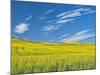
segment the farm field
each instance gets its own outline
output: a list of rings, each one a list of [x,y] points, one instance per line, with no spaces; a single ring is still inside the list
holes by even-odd
[[[12,67],[11,65],[12,70],[11,70],[12,75],[21,74],[32,73],[49,72],[67,71],[83,70],[87,70],[94,69],[96,68],[95,49],[95,44],[93,43],[82,43],[78,42],[62,43],[56,43],[40,42],[34,42],[27,40],[20,39],[16,38],[12,38]]]

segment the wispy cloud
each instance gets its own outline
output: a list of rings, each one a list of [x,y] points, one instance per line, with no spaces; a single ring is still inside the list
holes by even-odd
[[[77,33],[73,35],[60,40],[62,42],[75,42],[80,41],[85,39],[90,38],[95,36],[95,34],[91,34],[89,31],[91,30],[82,30],[84,31],[77,32]]]
[[[25,23],[20,23],[20,24],[15,26],[14,31],[16,33],[20,34],[24,33],[29,30],[29,25]]]
[[[57,30],[58,28],[58,26],[57,25],[53,25],[52,27],[52,25],[48,25],[48,26],[43,27],[42,31],[48,31]]]
[[[23,20],[26,22],[32,19],[32,15],[30,15]]]
[[[94,10],[90,9],[91,8],[82,7],[80,8],[79,8],[67,11],[61,13],[57,15],[57,18],[63,19],[76,17],[82,16],[84,13],[90,14],[88,13],[94,13]]]
[[[83,30],[79,32],[76,33],[76,35],[80,35],[88,32],[91,30],[87,29],[89,30]]]
[[[41,21],[44,20],[45,20],[47,15],[48,15],[54,11],[53,9],[50,9],[46,11],[37,18]]]
[[[64,42],[75,42],[86,39],[92,37],[96,36],[94,35],[96,34],[84,34],[86,35],[74,36],[68,39],[69,38],[66,39],[61,40]]]
[[[60,19],[64,19],[74,17],[80,16],[83,15],[79,12],[74,12],[69,14],[68,14],[61,17]]]
[[[57,18],[58,18],[63,16],[69,13],[70,12],[63,12],[59,14],[58,13]]]
[[[56,25],[47,25],[49,26],[44,26],[42,29],[42,33],[43,31],[42,36],[44,37],[48,36],[51,32],[58,30],[58,28],[61,26],[59,25],[60,26]]]
[[[55,23],[61,23],[61,24],[73,21],[74,20],[76,19],[65,19],[63,20],[59,20]]]
[[[68,34],[63,34],[65,35],[61,35],[58,39],[60,39],[64,38],[68,36]]]
[[[84,13],[84,15],[89,14],[97,12],[93,10],[89,11],[88,11]]]
[[[70,23],[74,21],[79,19],[82,15],[90,14],[91,13],[95,13],[94,10],[90,9],[92,8],[86,7],[80,7],[76,8],[73,8],[75,9],[65,11],[60,13],[54,16],[57,17],[50,20],[45,21],[46,24],[50,26],[44,26],[42,29],[43,33],[45,33],[46,31],[46,35],[48,33],[49,36],[49,33],[54,32],[52,31],[58,30],[66,23],[68,25],[67,23]],[[52,12],[54,10],[49,10],[45,13],[49,13],[48,14]],[[49,32],[47,32],[47,31],[48,31]]]
[[[92,10],[90,8],[82,7],[80,8],[78,8],[71,11],[74,12],[84,12]]]
[[[56,40],[60,40],[68,36],[68,34],[64,34],[60,36],[59,37],[48,40],[47,42],[56,42],[54,41],[58,42],[60,42]]]
[[[83,12],[91,10],[90,8],[80,7],[78,8],[77,8],[63,12],[57,15],[58,19],[60,17],[64,17],[62,16],[73,14],[79,12],[77,13],[81,12],[85,11]]]
[[[45,14],[49,14],[49,13],[53,12],[53,9],[49,9],[49,10],[45,12]]]

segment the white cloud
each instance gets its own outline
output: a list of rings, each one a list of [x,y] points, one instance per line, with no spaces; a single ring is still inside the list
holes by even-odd
[[[81,13],[79,12],[74,12],[69,14],[68,14],[61,17],[60,19],[64,19],[74,17],[81,16]]]
[[[79,9],[75,9],[63,12],[57,15],[57,18],[61,17],[72,14],[72,13],[76,13],[81,11],[82,10],[84,9],[82,8],[77,8]]]
[[[30,20],[32,17],[32,15],[28,15],[30,16],[26,17],[24,21],[25,21],[25,22]]]
[[[68,34],[63,34],[65,35],[61,35],[58,39],[61,39],[68,36]]]
[[[64,34],[60,36],[60,37],[49,40],[46,42],[52,42],[59,40],[68,36],[68,34]],[[58,42],[59,42],[60,41],[58,41]]]
[[[56,16],[57,18],[64,19],[68,18],[77,17],[83,15],[85,13],[87,13],[93,10],[91,9],[86,7],[83,7],[79,8],[67,11],[61,13]],[[82,13],[81,14],[81,12],[82,12]]]
[[[84,15],[94,13],[96,12],[93,10],[89,11],[88,11],[84,13]]]
[[[91,10],[90,8],[82,7],[81,8],[75,9],[71,12],[83,12]]]
[[[63,39],[59,40],[62,42],[75,42],[89,38],[94,37],[96,35],[94,34],[89,33],[88,34],[89,30],[85,30],[81,31],[76,33],[76,34],[69,37],[67,37]]]
[[[38,17],[39,20],[41,21],[46,19],[47,18],[46,15],[47,15],[52,12],[53,12],[53,9],[50,9],[48,10]]]
[[[77,7],[79,8],[75,8],[73,9],[68,11],[68,10],[58,14],[57,16],[56,14],[56,18],[49,20],[51,21],[48,21],[44,22],[48,25],[49,25],[51,26],[46,26],[42,28],[42,31],[49,35],[49,33],[59,29],[66,23],[69,23],[74,21],[78,19],[83,15],[85,14],[94,13],[94,10],[91,9],[86,7]],[[54,10],[48,10],[47,13],[50,13]],[[87,31],[82,31],[84,32],[82,32],[76,34],[84,33]]]
[[[14,32],[17,33],[21,34],[29,30],[29,25],[25,23],[20,23],[20,24],[15,26]]]
[[[59,20],[55,23],[65,23],[70,22],[76,19],[65,19],[63,20]]]
[[[70,22],[76,19],[63,19],[63,20],[59,20],[59,19],[54,20],[54,21],[52,20],[52,21],[48,21],[48,24],[50,24],[51,25],[45,26],[42,28],[43,33],[45,33],[44,35],[48,36],[50,32],[50,33],[61,28],[63,26],[64,23],[67,23]],[[46,33],[45,33],[46,32]]]
[[[49,31],[55,28],[53,27],[55,26],[50,25],[48,26],[43,27],[43,31]]]
[[[59,29],[61,25],[47,25],[49,26],[44,26],[42,29],[42,35],[43,37],[47,37],[50,33]]]
[[[51,32],[57,30],[59,27],[59,25],[50,25],[43,27],[42,31],[47,32]]]
[[[64,12],[59,14],[58,13],[57,18],[58,18],[63,16],[67,14],[69,12]]]
[[[51,9],[47,11],[46,10],[45,14],[48,14],[54,11]]]
[[[62,41],[67,42],[75,42],[86,39],[92,37],[96,36],[94,35],[96,34],[87,34],[89,35],[85,34],[87,35],[83,35],[72,37],[71,38],[62,40]]]
[[[80,35],[88,32],[91,30],[87,29],[89,30],[84,30],[76,33],[76,35]]]

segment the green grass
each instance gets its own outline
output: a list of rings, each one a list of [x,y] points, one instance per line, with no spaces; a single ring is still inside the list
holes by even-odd
[[[39,42],[34,42],[26,40],[19,39],[15,38],[12,38],[12,71],[11,69],[13,75],[17,74],[32,73],[49,72],[67,71],[83,70],[87,70],[94,69],[96,68],[95,49],[95,44],[91,43],[81,43],[77,42],[69,43],[55,43]]]

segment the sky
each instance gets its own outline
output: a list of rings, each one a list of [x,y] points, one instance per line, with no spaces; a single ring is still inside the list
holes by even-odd
[[[12,8],[11,12],[11,16],[12,24],[11,23],[12,28],[11,33],[12,31],[12,37],[16,37],[28,40],[43,42],[95,42],[96,33],[95,32],[96,20],[95,22],[96,16],[96,8],[95,6],[83,5],[65,4],[48,3],[38,2],[30,2],[16,1],[12,1],[12,4],[11,8]]]

